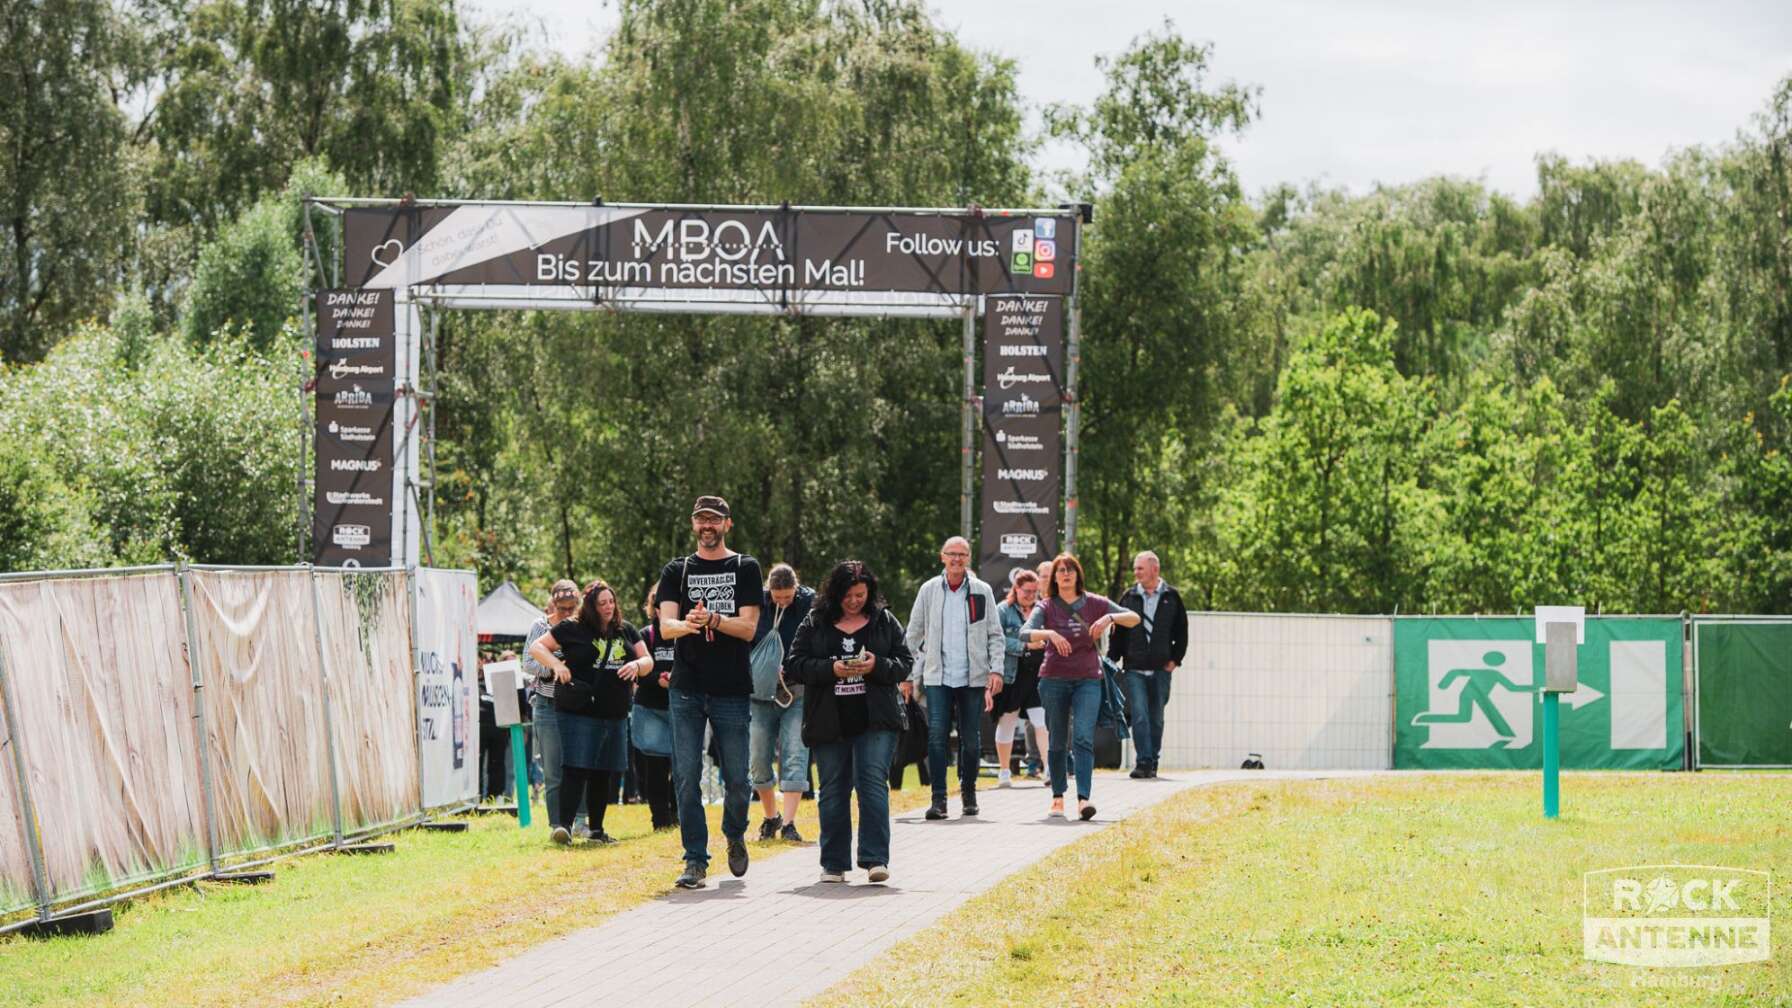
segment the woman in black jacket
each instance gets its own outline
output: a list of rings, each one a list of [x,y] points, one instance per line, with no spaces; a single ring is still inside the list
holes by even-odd
[[[850,792],[857,791],[859,813],[858,866],[868,869],[868,882],[887,882],[891,832],[888,775],[892,755],[905,724],[898,684],[908,678],[913,664],[901,624],[879,596],[876,576],[861,561],[846,561],[832,569],[808,618],[800,626],[784,666],[786,678],[807,685],[801,735],[820,774],[819,799],[821,882],[842,883],[852,860]]]

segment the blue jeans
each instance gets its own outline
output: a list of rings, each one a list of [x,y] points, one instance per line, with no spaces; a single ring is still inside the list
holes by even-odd
[[[1170,694],[1173,673],[1160,668],[1148,676],[1129,671],[1124,676],[1128,707],[1129,723],[1138,765],[1155,769],[1158,762],[1163,740],[1165,706]]]
[[[549,824],[563,821],[558,813],[563,775],[561,739],[556,708],[551,698],[535,695],[531,701],[533,728],[540,749],[544,798]],[[583,796],[576,795],[571,798],[577,804]]]
[[[780,791],[801,793],[808,790],[808,766],[810,755],[801,738],[803,701],[800,696],[787,708],[781,708],[774,703],[752,700],[749,742],[749,776],[754,791],[773,787],[773,761],[775,756],[778,770],[776,780]]]
[[[944,802],[947,794],[946,774],[948,739],[955,714],[958,724],[958,775],[962,790],[974,789],[980,762],[980,732],[984,692],[980,687],[950,687],[942,685],[929,685],[925,687],[928,715],[928,758],[931,775],[932,798],[936,802]]]
[[[674,688],[669,691],[669,712],[672,724],[672,771],[685,860],[708,866],[708,824],[703,808],[701,789],[706,724],[714,731],[721,757],[720,767],[724,790],[722,830],[726,839],[744,839],[751,791],[747,777],[747,757],[750,716],[748,696],[718,696]]]
[[[1093,748],[1095,727],[1101,704],[1101,683],[1093,679],[1041,678],[1039,682],[1040,697],[1046,713],[1049,747],[1047,757],[1051,788],[1054,797],[1062,797],[1066,790],[1066,741],[1070,743],[1073,756],[1078,798],[1083,801],[1090,797],[1094,762]]]
[[[823,871],[844,872],[851,866],[852,840],[851,805],[852,793],[857,792],[859,813],[858,866],[867,868],[889,863],[891,828],[888,773],[899,735],[895,731],[871,730],[849,740],[814,746],[811,753],[819,773],[818,812],[820,831],[820,860]]]

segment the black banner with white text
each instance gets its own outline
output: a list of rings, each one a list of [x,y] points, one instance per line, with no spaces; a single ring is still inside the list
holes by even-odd
[[[317,295],[316,449],[313,521],[313,562],[320,566],[383,567],[391,562],[393,531],[394,402],[397,360],[394,292],[390,290],[324,290]]]
[[[1060,515],[1062,444],[1060,429],[1064,389],[1063,300],[1058,297],[1031,295],[999,295],[985,298],[981,524],[978,574],[1002,594],[1014,569],[1032,567],[1056,554]]]

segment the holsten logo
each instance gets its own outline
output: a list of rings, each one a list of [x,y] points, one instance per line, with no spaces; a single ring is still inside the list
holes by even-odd
[[[1587,872],[1583,877],[1583,952],[1587,959],[1643,967],[1699,967],[1763,961],[1770,957],[1771,875],[1765,871],[1712,866],[1671,864],[1631,866]]]
[[[998,356],[1007,357],[1048,357],[1048,347],[1037,344],[1003,344],[998,346]]]

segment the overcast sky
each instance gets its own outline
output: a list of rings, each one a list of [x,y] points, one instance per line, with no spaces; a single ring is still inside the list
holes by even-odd
[[[1055,102],[1088,103],[1102,87],[1094,56],[1117,53],[1169,17],[1186,38],[1213,43],[1214,78],[1261,86],[1261,118],[1239,139],[1225,142],[1247,190],[1318,181],[1363,192],[1378,182],[1401,183],[1437,174],[1482,178],[1494,188],[1525,198],[1535,193],[1534,156],[1546,150],[1581,159],[1634,158],[1656,166],[1670,149],[1729,141],[1764,106],[1776,80],[1792,71],[1792,0],[1686,0],[1678,3],[1509,0],[1487,3],[1372,0],[1200,0],[1183,4],[1126,0],[939,0],[933,5],[941,22],[971,48],[1012,58],[1035,126],[1039,107]],[[546,25],[551,43],[574,56],[602,43],[616,19],[615,3],[589,0],[474,0],[484,12],[521,14]],[[1045,169],[1075,167],[1073,151],[1051,147],[1040,156]],[[635,199],[676,200],[678,194],[632,194]]]

